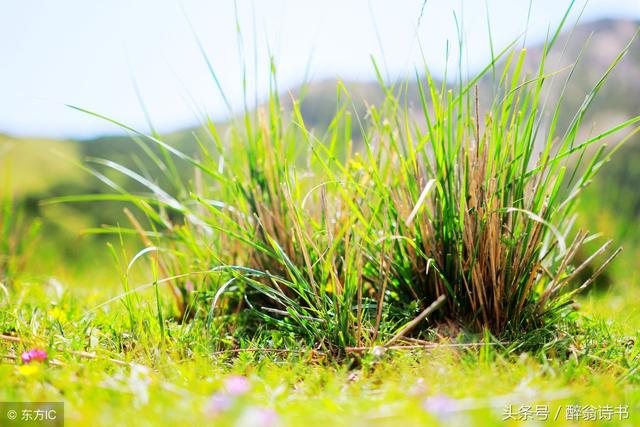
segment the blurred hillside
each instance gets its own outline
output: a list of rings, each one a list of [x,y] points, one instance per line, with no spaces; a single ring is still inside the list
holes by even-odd
[[[110,192],[106,184],[75,165],[92,158],[110,159],[138,171],[145,171],[162,185],[170,181],[162,179],[163,173],[176,173],[190,180],[194,173],[189,166],[176,162],[175,170],[159,173],[147,160],[148,145],[128,137],[107,137],[83,141],[62,141],[19,139],[0,135],[0,174],[2,181],[0,192],[9,190],[26,202],[30,213],[44,218],[47,237],[67,256],[75,256],[84,251],[77,238],[77,230],[126,221],[122,215],[123,206],[114,203],[68,204],[43,207],[38,201],[62,195]],[[632,38],[639,22],[620,20],[603,20],[583,24],[562,35],[548,63],[548,71],[564,69],[579,58],[579,62],[564,93],[564,103],[567,107],[561,115],[560,132],[567,128],[574,112],[616,56]],[[583,205],[583,222],[588,223],[591,230],[601,230],[605,234],[634,247],[640,247],[640,232],[637,225],[640,218],[640,193],[636,190],[640,182],[640,140],[636,138],[629,141],[616,155],[586,195]],[[640,114],[640,41],[636,40],[629,53],[614,71],[598,96],[585,123],[590,123],[592,127],[584,130],[584,137]],[[301,111],[308,127],[321,132],[328,124],[336,108],[339,92],[334,81],[323,81],[292,90],[293,96],[302,97]],[[385,96],[376,82],[366,83],[345,82],[350,98],[352,112],[362,118],[366,115],[367,105],[380,103]],[[188,153],[198,153],[197,138],[205,140],[209,137],[205,129],[189,129],[165,136],[164,140]],[[562,90],[569,70],[554,75],[547,103],[553,106]],[[407,86],[406,102],[416,110],[420,110],[416,85],[410,82]],[[135,191],[143,188],[131,188],[131,180],[125,179],[118,172],[103,169],[106,177]],[[530,70],[541,54],[542,46],[528,47],[527,62]],[[480,96],[490,92],[491,77],[480,82]],[[282,97],[286,109],[290,107],[288,95]],[[153,153],[161,159],[164,154],[154,147]],[[224,135],[225,126],[221,125],[219,134]],[[100,238],[92,237],[88,246]],[[357,139],[360,132],[356,130],[353,137]],[[181,188],[169,188],[179,193]]]

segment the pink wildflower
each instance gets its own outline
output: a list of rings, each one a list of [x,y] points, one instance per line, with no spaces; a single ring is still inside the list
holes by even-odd
[[[217,393],[212,395],[207,404],[206,409],[206,413],[212,417],[216,417],[225,412],[229,410],[233,406],[234,402],[234,398],[224,393]]]
[[[231,376],[225,380],[224,384],[224,388],[227,393],[232,396],[240,396],[245,394],[249,392],[251,387],[249,380],[245,376]]]
[[[46,352],[41,349],[35,348],[21,354],[21,358],[22,362],[26,364],[36,361],[37,362],[43,362],[47,360],[48,356]]]
[[[460,406],[458,401],[442,395],[437,395],[435,396],[429,397],[423,401],[423,409],[424,409],[432,414],[440,417],[449,415],[454,413],[460,410]]]

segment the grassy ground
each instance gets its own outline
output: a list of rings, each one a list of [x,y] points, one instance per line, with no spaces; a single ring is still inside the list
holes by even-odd
[[[60,289],[38,281],[22,283],[22,292],[3,300],[0,312],[1,352],[4,359],[0,367],[1,374],[0,401],[65,401],[66,425],[132,425],[175,425],[184,421],[200,424],[255,426],[295,425],[318,426],[327,425],[518,425],[524,421],[504,420],[510,412],[517,418],[538,419],[526,425],[594,425],[605,422],[611,409],[614,415],[607,425],[637,425],[640,421],[640,399],[638,366],[640,317],[633,308],[639,292],[629,283],[602,294],[591,294],[581,300],[580,331],[565,345],[571,355],[557,354],[557,348],[531,353],[514,353],[489,345],[472,348],[442,346],[437,349],[395,352],[365,356],[356,363],[336,363],[313,351],[282,353],[251,352],[215,354],[199,325],[168,322],[164,340],[155,326],[152,298],[141,300],[139,320],[146,325],[137,340],[128,339],[129,311],[118,301],[87,316],[85,312],[114,294],[115,290]],[[22,364],[11,359],[34,346],[48,350],[49,361],[43,364]],[[583,412],[575,414],[576,404]],[[10,336],[21,336],[22,342]]]
[[[267,106],[245,112],[223,133],[210,122],[206,140],[193,136],[201,151],[195,156],[107,117],[78,109],[121,126],[133,135],[141,154],[128,165],[113,159],[89,157],[80,168],[107,186],[114,193],[57,194],[36,203],[56,208],[88,202],[102,203],[109,225],[84,232],[110,235],[116,268],[110,270],[109,254],[89,251],[74,259],[55,250],[56,238],[45,227],[38,241],[26,215],[18,214],[11,197],[0,198],[0,402],[63,401],[68,425],[175,425],[181,423],[246,426],[405,425],[640,425],[640,317],[633,306],[639,295],[633,250],[609,277],[613,285],[605,292],[591,284],[620,252],[586,232],[573,229],[576,200],[613,153],[600,144],[607,137],[631,139],[640,117],[632,118],[584,141],[580,135],[585,114],[611,71],[627,53],[627,45],[593,87],[565,129],[557,128],[563,99],[548,104],[543,85],[558,73],[544,67],[562,24],[547,43],[536,73],[523,72],[526,51],[503,50],[475,78],[452,89],[435,83],[425,66],[425,78],[417,78],[422,113],[417,114],[403,101],[406,85],[387,85],[379,75],[386,99],[362,118],[351,115],[346,91],[326,132],[307,128],[297,102],[288,113],[281,106],[274,66]],[[480,104],[476,83],[491,75],[498,88],[490,105]],[[593,232],[604,231],[591,221],[585,221]],[[108,213],[125,203],[117,217]],[[29,254],[38,268],[27,268]],[[60,261],[62,274],[49,265]],[[0,426],[10,424],[0,412]],[[617,132],[633,128],[624,138]],[[501,59],[505,70],[495,71]]]

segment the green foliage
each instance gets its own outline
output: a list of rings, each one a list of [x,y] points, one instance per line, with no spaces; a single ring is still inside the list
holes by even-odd
[[[167,154],[163,158],[148,154],[165,179],[173,179],[173,193],[160,187],[149,169],[138,172],[111,160],[93,159],[94,164],[120,172],[148,191],[137,195],[106,179],[120,193],[105,198],[132,202],[143,215],[147,229],[132,213],[127,213],[132,227],[117,232],[139,235],[146,248],[134,257],[132,263],[153,252],[153,265],[172,291],[179,318],[186,319],[205,314],[210,326],[215,318],[248,332],[260,329],[259,319],[274,328],[290,331],[314,345],[342,354],[348,347],[387,341],[396,329],[443,295],[448,299],[438,317],[478,332],[486,329],[499,336],[538,330],[560,315],[559,311],[567,308],[574,293],[587,287],[615,255],[608,258],[577,290],[566,285],[609,247],[608,241],[579,265],[572,266],[573,259],[591,237],[585,232],[571,232],[573,210],[576,199],[610,155],[601,148],[587,161],[586,151],[599,140],[639,121],[635,118],[586,141],[577,141],[578,130],[589,103],[582,104],[569,128],[558,140],[555,125],[562,103],[557,106],[546,135],[541,126],[541,92],[548,75],[543,57],[536,77],[522,73],[525,52],[508,54],[499,89],[489,110],[481,115],[473,86],[491,67],[455,91],[437,88],[427,71],[426,86],[418,79],[424,115],[420,124],[399,101],[395,87],[384,87],[387,97],[380,111],[372,107],[362,155],[351,146],[350,115],[341,103],[328,130],[320,137],[309,131],[295,102],[292,117],[285,116],[275,89],[265,110],[244,114],[244,121],[222,138],[210,123],[210,143],[202,142],[200,158],[195,158],[151,136],[145,142]],[[195,168],[191,182],[180,182],[170,155]],[[624,51],[586,97],[592,100]],[[230,323],[228,316],[234,313],[251,314]],[[196,283],[188,276],[193,273],[200,277]]]
[[[212,122],[192,137],[200,150],[197,154],[98,114],[80,110],[119,125],[133,135],[141,158],[133,163],[90,157],[86,169],[115,191],[111,194],[61,197],[51,202],[96,200],[129,203],[136,209],[124,211],[129,227],[119,225],[92,231],[138,237],[143,247],[122,270],[125,300],[134,330],[136,305],[130,300],[129,275],[132,265],[148,258],[152,280],[146,287],[155,290],[157,323],[164,337],[162,284],[172,292],[173,316],[182,321],[204,320],[208,330],[257,336],[267,330],[284,331],[332,354],[344,355],[351,347],[388,345],[400,339],[428,338],[428,330],[444,322],[462,329],[508,338],[531,332],[533,337],[553,337],[554,325],[567,318],[575,294],[587,288],[619,252],[615,251],[598,264],[593,261],[607,253],[610,240],[591,251],[585,245],[597,237],[573,228],[575,202],[613,152],[600,145],[601,141],[637,124],[640,118],[632,118],[586,140],[580,136],[583,121],[602,86],[629,48],[623,49],[589,91],[565,128],[560,128],[561,117],[567,114],[563,98],[575,69],[549,70],[546,62],[564,24],[564,20],[545,45],[534,73],[526,72],[524,52],[507,47],[473,78],[452,88],[435,82],[425,65],[423,77],[416,75],[421,115],[410,108],[409,83],[386,84],[378,73],[383,100],[360,117],[345,86],[338,85],[334,114],[326,128],[307,128],[301,104],[294,100],[289,113],[281,104],[273,65],[268,102],[253,112],[247,110],[222,131]],[[548,108],[545,93],[547,82],[560,78],[567,73],[558,99]],[[489,100],[479,100],[477,84],[492,73],[496,89]],[[579,277],[585,278],[577,287],[570,285]]]
[[[106,426],[130,424],[132,419],[140,426],[175,425],[187,419],[203,425],[238,426],[238,421],[257,408],[268,408],[276,413],[281,426],[366,425],[463,425],[502,426],[505,406],[548,405],[551,414],[560,411],[555,426],[576,425],[565,417],[567,405],[629,405],[629,420],[614,419],[611,425],[637,425],[640,415],[635,409],[640,401],[638,318],[632,323],[618,319],[612,326],[602,318],[563,331],[561,352],[556,345],[528,353],[487,345],[467,347],[445,341],[430,349],[388,351],[384,356],[365,356],[359,366],[349,366],[291,339],[278,337],[276,332],[252,341],[237,335],[237,349],[219,352],[211,351],[212,338],[203,333],[200,321],[182,324],[166,322],[166,345],[157,344],[162,341],[152,311],[152,299],[143,299],[136,314],[150,329],[136,337],[131,334],[125,308],[117,304],[87,313],[90,302],[69,292],[57,297],[50,288],[40,283],[25,287],[11,300],[0,299],[0,352],[2,356],[0,398],[4,401],[65,401],[65,422],[77,425]],[[240,375],[245,377],[250,387],[229,406],[213,405],[225,396],[225,382]],[[25,364],[11,360],[33,347],[45,349],[50,359],[44,364]],[[617,314],[636,312],[637,288],[627,291]],[[633,328],[632,336],[624,337],[619,328]],[[598,306],[608,306],[608,300],[596,300]],[[433,400],[447,403],[444,407],[431,404]],[[94,290],[96,296],[103,297],[104,291]],[[261,425],[257,420],[247,425]]]
[[[586,232],[574,229],[574,209],[579,197],[612,154],[600,143],[626,129],[630,139],[640,118],[633,118],[585,140],[579,131],[596,94],[626,51],[619,55],[574,112],[563,103],[567,80],[549,115],[544,87],[560,74],[545,64],[558,33],[546,44],[536,73],[525,72],[525,53],[507,49],[476,77],[452,88],[434,82],[426,67],[415,83],[379,84],[383,100],[365,109],[341,83],[328,102],[334,105],[314,116],[297,100],[284,107],[278,96],[274,70],[268,103],[254,112],[246,111],[226,128],[210,123],[187,144],[143,133],[107,118],[133,134],[136,149],[114,158],[107,144],[87,143],[85,169],[109,189],[49,199],[47,208],[60,208],[59,202],[97,202],[89,209],[113,224],[87,231],[119,238],[109,246],[123,289],[115,298],[94,277],[105,260],[90,252],[83,254],[94,275],[84,285],[91,299],[77,299],[78,289],[65,290],[60,283],[26,280],[21,274],[37,241],[38,224],[29,222],[22,206],[5,193],[0,202],[0,355],[11,363],[1,364],[0,401],[66,400],[69,420],[80,425],[120,425],[135,419],[141,425],[174,425],[187,419],[219,425],[268,424],[254,418],[268,408],[277,425],[375,424],[438,425],[503,425],[504,406],[547,405],[562,417],[569,406],[631,405],[629,423],[635,422],[640,377],[637,302],[638,290],[633,277],[605,297],[589,295],[579,315],[574,295],[590,286],[617,253]],[[477,87],[496,67],[501,60],[495,92],[489,99],[479,97]],[[43,364],[20,363],[20,352],[42,347],[49,356]],[[232,396],[224,388],[230,374],[246,376],[247,390]],[[632,167],[614,179],[633,181]],[[416,87],[422,112],[411,109]],[[600,232],[608,219],[588,225]],[[84,192],[86,183],[76,183],[75,192]],[[586,201],[594,212],[598,206],[592,197]],[[575,117],[562,127],[565,116]]]
[[[423,308],[443,294],[449,299],[443,317],[478,331],[488,329],[496,335],[511,334],[516,335],[542,327],[569,303],[575,292],[585,289],[618,252],[596,267],[577,290],[567,285],[599,255],[603,254],[611,242],[606,242],[578,264],[576,256],[592,238],[585,232],[572,230],[575,201],[612,153],[599,146],[592,157],[587,150],[605,137],[637,123],[640,118],[634,118],[586,141],[578,140],[578,131],[589,106],[609,74],[627,51],[622,51],[589,93],[566,130],[555,129],[564,106],[560,98],[552,113],[548,130],[542,127],[544,114],[543,89],[550,74],[545,68],[545,54],[535,76],[525,75],[522,67],[526,54],[507,54],[496,95],[487,111],[482,112],[474,83],[482,78],[482,74],[454,90],[440,90],[427,72],[427,86],[420,86],[424,121],[419,124],[393,96],[389,98],[381,111],[371,111],[374,126],[367,140],[368,174],[384,207],[378,211],[376,228],[384,231],[379,243],[388,245],[376,251],[386,254],[391,286],[398,303],[406,305],[417,300]],[[386,92],[392,93],[403,88],[389,87]],[[552,48],[553,38],[545,47],[545,52]]]

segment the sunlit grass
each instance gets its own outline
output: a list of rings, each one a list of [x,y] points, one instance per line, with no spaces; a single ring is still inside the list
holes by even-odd
[[[41,245],[10,194],[40,190],[42,181],[18,177],[24,189],[9,188],[0,199],[0,353],[7,363],[0,364],[0,401],[65,401],[67,423],[82,425],[170,425],[185,423],[245,426],[309,425],[505,425],[505,407],[547,405],[553,425],[574,425],[567,415],[568,405],[628,407],[629,419],[612,417],[611,426],[639,421],[640,319],[635,313],[638,277],[608,265],[621,252],[596,233],[614,234],[610,216],[587,222],[590,232],[575,228],[576,201],[617,148],[607,152],[601,141],[637,132],[640,118],[633,118],[586,140],[581,137],[584,117],[612,69],[624,58],[625,48],[597,81],[565,130],[557,125],[573,69],[552,70],[546,62],[563,24],[547,40],[537,69],[532,75],[524,70],[526,52],[507,47],[470,81],[435,83],[426,65],[414,77],[421,105],[408,105],[407,82],[388,82],[377,72],[385,100],[359,114],[343,84],[337,84],[335,114],[324,130],[308,128],[297,98],[284,109],[272,61],[268,101],[254,111],[247,109],[222,128],[209,121],[192,138],[197,154],[89,110],[74,108],[117,125],[131,134],[138,151],[130,163],[92,156],[79,162],[73,149],[63,154],[112,193],[62,195],[38,205],[80,233],[112,237],[105,251],[90,249],[77,257],[80,272],[67,281],[56,268],[55,241]],[[69,203],[121,208],[110,224],[90,225]],[[617,281],[609,290],[582,294],[604,270]],[[492,78],[494,83],[491,99],[480,99],[477,83]],[[548,106],[546,85],[557,78],[561,96]],[[23,261],[35,245],[39,267],[28,269]],[[65,174],[61,163],[53,162],[51,173]],[[39,360],[21,357],[30,350]],[[627,267],[634,255],[623,255]]]
[[[630,418],[622,421],[615,419],[606,425],[627,425],[637,422],[640,399],[636,356],[640,349],[629,337],[610,335],[601,326],[591,325],[589,335],[576,335],[572,355],[567,358],[553,352],[507,353],[489,346],[477,349],[439,347],[433,350],[391,351],[382,356],[365,358],[359,367],[336,362],[292,343],[289,354],[270,354],[262,352],[211,353],[206,337],[187,324],[170,326],[171,346],[158,343],[158,334],[140,335],[135,341],[129,333],[126,310],[119,306],[108,307],[85,318],[89,301],[80,302],[68,293],[57,297],[54,290],[46,287],[33,287],[21,296],[21,305],[2,310],[0,348],[6,362],[0,366],[3,382],[0,392],[0,401],[65,401],[66,422],[73,425],[101,425],[128,424],[134,418],[137,425],[174,425],[187,419],[200,424],[238,425],[240,419],[254,417],[247,425],[398,425],[506,425],[502,420],[507,406],[547,405],[552,414],[560,407],[560,417],[549,425],[576,425],[566,419],[566,405],[628,405]],[[234,375],[246,376],[251,386],[225,410],[215,404],[225,392],[225,383]],[[11,358],[32,347],[46,348],[50,358],[46,364],[26,365],[11,363]],[[275,411],[277,421],[273,424],[261,421],[260,415],[264,409]],[[153,298],[145,298],[142,311],[153,308]],[[21,342],[7,340],[6,335],[21,336]]]
[[[307,128],[296,99],[288,112],[281,105],[275,68],[271,68],[270,96],[263,107],[242,113],[222,135],[212,121],[206,123],[207,139],[193,134],[201,152],[189,154],[163,141],[159,135],[147,135],[113,119],[79,108],[74,108],[113,123],[130,132],[149,159],[137,169],[107,159],[89,158],[84,168],[115,192],[110,195],[63,196],[49,202],[128,202],[133,208],[125,211],[128,224],[114,224],[96,232],[138,237],[144,248],[135,254],[114,249],[123,285],[121,300],[128,310],[133,331],[145,322],[138,315],[138,290],[154,289],[156,322],[164,339],[166,317],[183,321],[204,320],[208,334],[234,333],[250,337],[291,334],[310,346],[343,357],[355,347],[371,347],[408,339],[431,340],[433,328],[447,323],[452,333],[492,334],[496,339],[536,346],[557,341],[558,328],[572,316],[574,294],[586,290],[619,253],[608,240],[591,247],[599,235],[574,228],[576,200],[616,150],[607,150],[600,142],[638,124],[640,118],[632,118],[584,141],[579,137],[583,119],[608,76],[628,51],[625,47],[596,82],[566,129],[558,129],[558,120],[565,107],[562,94],[571,80],[572,70],[549,70],[546,61],[562,28],[562,23],[546,42],[536,71],[532,75],[524,71],[526,52],[505,48],[475,77],[452,86],[435,83],[427,67],[416,75],[421,113],[404,103],[406,83],[389,84],[378,78],[386,98],[380,106],[371,105],[365,118],[351,116],[349,93],[339,84],[335,116],[322,134]],[[546,82],[563,78],[560,96],[553,106],[546,106]],[[480,103],[476,84],[494,75],[493,99]],[[150,272],[149,283],[136,290],[129,273],[140,264]],[[108,176],[120,174],[142,191],[133,191]],[[359,127],[363,141],[353,140],[353,127]],[[226,348],[229,343],[218,339],[217,348]],[[185,165],[191,168],[191,174],[179,174]]]

